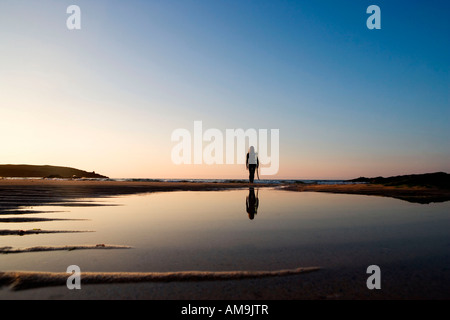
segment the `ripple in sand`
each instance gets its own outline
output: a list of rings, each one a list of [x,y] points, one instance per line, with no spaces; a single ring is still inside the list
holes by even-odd
[[[74,233],[91,232],[95,232],[93,231],[89,231],[69,230],[46,230],[36,229],[33,229],[29,230],[0,230],[0,236],[18,235],[20,236],[34,234],[43,234],[62,233]]]
[[[107,284],[130,283],[155,282],[175,282],[199,281],[238,280],[256,278],[275,277],[297,275],[320,270],[320,267],[307,267],[303,268],[289,269],[270,271],[190,271],[168,272],[150,272],[146,273],[140,272],[114,272],[110,273],[106,272],[86,272],[81,273],[81,278],[82,284]],[[69,274],[65,273],[35,272],[0,272],[0,286],[9,286],[13,290],[20,290],[43,287],[66,285]]]
[[[90,249],[128,249],[133,247],[128,246],[118,245],[113,245],[97,244],[95,245],[77,245],[55,246],[40,246],[21,248],[15,248],[8,246],[4,247],[0,247],[0,253],[3,254],[20,253],[33,252],[56,251],[64,250],[65,251],[81,250]]]

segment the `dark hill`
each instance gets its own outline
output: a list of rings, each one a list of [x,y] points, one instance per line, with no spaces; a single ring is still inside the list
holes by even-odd
[[[68,167],[63,167],[44,165],[45,166],[33,165],[9,165],[0,165],[0,177],[18,177],[53,178],[71,178],[75,176],[79,178],[108,178],[105,176],[101,175],[94,172],[88,172]]]
[[[370,178],[362,177],[348,181],[353,182],[359,182],[375,184],[381,184],[387,186],[408,186],[410,187],[417,186],[444,189],[450,189],[450,174],[442,172],[435,172],[437,173],[417,174],[396,176],[384,178],[385,177],[380,177]]]

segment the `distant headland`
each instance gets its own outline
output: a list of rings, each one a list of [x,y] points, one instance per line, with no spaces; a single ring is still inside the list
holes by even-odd
[[[370,178],[362,177],[348,181],[358,183],[363,183],[378,184],[388,186],[406,186],[411,187],[416,186],[432,188],[446,189],[450,189],[450,174],[443,172],[434,172],[436,173],[416,174],[404,175],[388,177],[378,177]]]
[[[0,177],[29,178],[29,177],[36,178],[104,178],[108,178],[108,177],[95,173],[95,171],[89,172],[73,168],[47,165],[16,165],[8,164],[6,165],[0,165]]]
[[[300,191],[326,192],[331,193],[354,194],[380,196],[392,197],[410,202],[426,204],[434,202],[441,202],[450,201],[450,174],[443,172],[435,172],[437,173],[416,174],[387,177],[380,177],[370,178],[362,177],[346,181],[352,184],[338,184],[334,185],[318,184],[298,184],[285,187],[285,190]]]

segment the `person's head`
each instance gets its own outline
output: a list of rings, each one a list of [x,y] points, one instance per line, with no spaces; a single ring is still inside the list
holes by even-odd
[[[254,147],[252,146],[250,146],[248,153],[250,154],[254,154],[255,152]]]

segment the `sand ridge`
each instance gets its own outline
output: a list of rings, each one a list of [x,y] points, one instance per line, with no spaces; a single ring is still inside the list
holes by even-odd
[[[155,282],[171,282],[175,281],[179,282],[231,280],[236,280],[253,278],[280,277],[303,274],[320,270],[320,267],[306,267],[302,268],[286,269],[270,271],[189,271],[167,272],[85,272],[81,273],[81,284],[105,284]],[[42,287],[66,285],[70,273],[41,272],[15,271],[13,272],[0,272],[0,287],[4,286],[8,286],[13,290],[21,290],[33,288]]]

